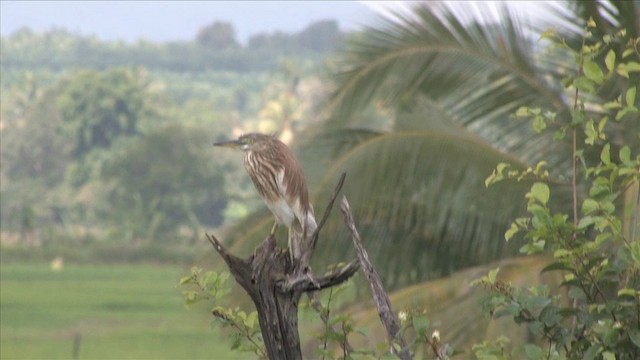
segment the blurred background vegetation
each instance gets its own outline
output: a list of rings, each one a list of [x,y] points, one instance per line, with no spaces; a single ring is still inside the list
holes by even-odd
[[[200,29],[193,41],[176,43],[119,43],[78,36],[64,30],[35,33],[26,28],[2,38],[2,244],[15,249],[28,245],[45,248],[67,242],[87,244],[116,242],[118,247],[190,243],[206,230],[240,219],[255,207],[251,185],[243,173],[241,156],[212,150],[211,143],[218,138],[236,136],[240,131],[285,132],[299,131],[314,120],[308,113],[326,89],[318,79],[328,56],[340,46],[344,37],[335,21],[328,20],[311,24],[299,33],[258,34],[250,38],[246,47],[238,44],[232,24],[218,21]],[[3,260],[10,260],[12,251],[3,252]]]
[[[260,201],[242,167],[241,154],[211,148],[213,140],[235,137],[246,131],[276,132],[297,151],[305,169],[317,213],[321,213],[341,171],[349,174],[343,192],[347,196],[373,262],[398,302],[428,309],[427,294],[454,286],[433,305],[450,304],[449,312],[469,319],[478,318],[463,288],[470,279],[468,269],[508,258],[514,282],[543,280],[530,274],[543,263],[518,262],[519,241],[505,243],[503,234],[513,219],[524,212],[527,184],[501,183],[487,189],[483,181],[500,161],[524,168],[545,158],[560,175],[554,191],[558,209],[566,208],[569,188],[561,175],[569,173],[571,161],[564,144],[538,137],[531,124],[510,117],[521,106],[550,106],[562,115],[572,108],[560,85],[564,72],[574,67],[573,60],[549,53],[538,39],[543,31],[554,26],[570,43],[579,41],[580,31],[590,16],[597,20],[599,32],[625,28],[629,37],[640,35],[639,3],[630,1],[550,3],[546,10],[555,22],[528,22],[505,10],[495,22],[484,18],[481,4],[460,10],[444,5],[415,4],[412,11],[381,19],[361,31],[344,34],[332,20],[313,23],[298,33],[255,34],[244,46],[236,40],[233,24],[217,21],[200,29],[191,41],[165,43],[104,41],[58,29],[38,34],[26,28],[0,39],[2,62],[0,125],[1,145],[0,190],[2,288],[2,357],[39,357],[14,344],[44,335],[44,329],[28,336],[25,323],[35,322],[19,296],[9,294],[10,286],[47,280],[46,264],[72,264],[70,274],[107,276],[102,267],[120,263],[111,280],[153,274],[157,264],[176,270],[197,262],[222,269],[203,238],[204,231],[213,231],[242,256],[249,255],[269,230],[273,219]],[[341,217],[336,211],[322,233],[315,260],[317,269],[354,257]],[[443,340],[462,347],[484,338],[488,324],[450,327]],[[73,313],[60,327],[77,329],[64,339],[70,345],[52,357],[69,357],[72,337],[97,314]],[[637,121],[626,121],[636,128],[621,129],[614,143],[631,145],[637,153]],[[108,313],[121,314],[132,305],[127,301],[92,299]],[[140,300],[139,306],[165,321],[166,306]],[[162,355],[131,352],[113,357],[158,357]],[[69,286],[78,292],[77,276],[49,291]],[[448,286],[428,281],[453,275]],[[220,350],[211,348],[209,354],[192,354],[189,358],[206,357]],[[135,264],[140,270],[122,271],[124,264]],[[367,299],[357,285],[353,297]],[[4,320],[7,314],[17,314],[10,323]],[[158,325],[140,320],[143,328]],[[247,302],[236,293],[235,303]],[[156,280],[139,278],[139,284]]]

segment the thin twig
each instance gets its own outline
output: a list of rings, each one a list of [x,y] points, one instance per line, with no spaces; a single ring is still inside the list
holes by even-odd
[[[362,243],[362,240],[355,225],[352,213],[347,199],[343,195],[341,203],[341,207],[344,217],[345,223],[352,233],[352,239],[363,271],[370,285],[380,318],[386,330],[390,345],[394,353],[403,360],[408,360],[412,358],[412,354],[407,346],[407,343],[404,337],[400,332],[400,323],[396,315],[392,309],[391,303],[388,296],[384,290],[380,277],[374,268]],[[394,344],[397,340],[401,347],[399,351]]]
[[[248,340],[253,344],[254,348],[254,353],[262,358],[268,358],[264,350],[263,346],[259,345],[254,339],[245,326],[241,326],[232,318],[228,316],[222,312],[217,310],[213,310],[212,315],[221,319],[229,323],[235,328]]]
[[[335,201],[344,184],[344,182],[347,174],[343,172],[334,190],[326,207],[322,217],[316,229],[313,233],[311,237],[311,243],[308,251],[311,255],[314,251],[319,235],[318,237],[320,231],[326,223]]]
[[[324,330],[325,335],[323,343],[323,360],[325,359],[325,353],[327,348],[328,338],[327,333],[328,335],[329,327],[330,309],[333,292],[333,288],[331,288],[329,294],[329,296],[326,309],[327,309],[326,313],[320,312],[320,316],[325,326],[325,332]],[[322,307],[320,307],[320,310],[322,310]]]
[[[577,164],[578,160],[577,155],[577,125],[572,125],[572,173],[571,184],[572,188],[573,222],[573,226],[575,230],[578,225],[578,212],[577,183]],[[579,77],[582,72],[584,64],[584,59],[582,51],[584,48],[586,40],[583,35],[579,60],[577,77]],[[579,102],[578,98],[579,96],[579,89],[576,87],[573,107],[574,113],[577,111]],[[573,316],[571,329],[574,330],[577,324],[577,318]],[[577,232],[574,230],[572,236],[572,241],[574,244],[577,239]],[[577,308],[577,299],[573,299],[572,308]],[[573,117],[570,122],[573,124]]]

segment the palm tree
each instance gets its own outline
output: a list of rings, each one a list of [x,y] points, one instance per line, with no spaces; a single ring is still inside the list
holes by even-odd
[[[529,184],[501,184],[486,190],[484,180],[498,162],[507,162],[523,168],[545,158],[560,179],[572,170],[569,143],[556,142],[538,135],[529,123],[513,119],[511,115],[521,106],[550,108],[561,117],[570,113],[572,104],[561,85],[561,79],[572,67],[573,60],[562,54],[547,55],[537,37],[549,24],[526,24],[506,10],[497,24],[465,19],[465,13],[421,2],[409,13],[379,19],[378,23],[353,36],[337,64],[333,76],[336,86],[327,106],[329,119],[299,142],[311,189],[315,189],[316,211],[323,209],[323,203],[342,170],[349,174],[344,192],[349,199],[373,261],[391,289],[448,274],[456,270],[518,254],[519,242],[505,243],[503,235],[510,222],[524,210],[523,195]],[[568,3],[569,10],[559,8],[567,3],[549,5],[550,13],[557,15],[555,26],[571,42],[576,42],[588,17],[600,19],[607,28],[627,28],[631,37],[640,33],[638,17],[627,15],[639,12],[637,2]],[[345,260],[354,255],[343,250],[350,247],[340,218],[337,214],[327,225],[315,259]],[[240,226],[242,232],[235,240],[236,249],[243,248],[248,253],[269,226],[269,217],[257,214]],[[559,181],[553,190],[558,196],[558,208],[563,206],[570,186]]]
[[[397,289],[456,272],[454,289],[461,289],[469,280],[468,273],[480,274],[489,267],[458,271],[516,255],[522,243],[504,241],[504,232],[512,221],[525,210],[523,195],[531,184],[501,183],[487,189],[483,181],[500,161],[522,168],[547,160],[558,181],[552,188],[557,208],[568,212],[569,185],[562,179],[570,176],[572,167],[570,143],[554,141],[538,135],[530,123],[514,119],[511,115],[522,106],[549,108],[560,117],[568,117],[572,107],[571,97],[562,86],[562,78],[576,67],[574,60],[561,52],[549,53],[537,37],[551,25],[571,43],[578,43],[587,20],[592,16],[604,30],[626,28],[628,36],[637,37],[640,33],[640,6],[638,2],[618,1],[552,3],[548,9],[557,22],[527,24],[511,13],[504,11],[500,22],[490,23],[467,19],[470,14],[427,3],[417,4],[410,13],[379,19],[378,23],[353,36],[334,68],[335,89],[325,109],[329,119],[296,142],[314,196],[316,212],[320,212],[340,173],[346,171],[348,175],[343,192],[348,198],[371,259],[389,289]],[[347,232],[339,215],[335,213],[323,231],[314,259],[323,266],[353,257]],[[248,254],[269,229],[271,218],[266,210],[251,216],[234,230],[234,248]],[[525,259],[504,260],[518,270],[515,283],[526,281],[544,265],[544,258],[531,265]],[[415,304],[430,301],[415,294],[442,288],[441,284],[427,283],[424,287],[398,292],[393,299]],[[635,152],[640,145],[628,140],[637,136],[637,121],[626,121],[633,128],[620,130],[620,138],[612,140],[614,145],[631,144]],[[463,319],[465,301],[440,299],[452,307],[448,312]],[[484,329],[458,326],[459,343],[474,343],[463,332],[474,331],[482,337]],[[457,291],[456,298],[470,300],[468,294]],[[611,95],[597,94],[605,99]]]
[[[562,87],[562,77],[574,68],[572,59],[561,53],[548,54],[537,39],[547,24],[528,26],[514,15],[504,11],[500,23],[465,22],[463,14],[442,6],[434,7],[424,3],[414,7],[412,12],[385,19],[352,39],[334,74],[336,88],[329,102],[330,119],[306,148],[310,163],[332,150],[318,193],[328,190],[339,172],[346,170],[351,178],[345,190],[371,243],[376,263],[390,285],[399,286],[517,253],[520,244],[506,244],[502,235],[508,224],[523,208],[522,197],[527,184],[506,184],[502,187],[485,189],[483,180],[498,162],[509,162],[524,167],[545,159],[558,177],[569,177],[571,170],[570,142],[562,143],[538,135],[530,123],[513,119],[511,115],[521,106],[549,108],[562,117],[567,117],[573,105]],[[607,28],[626,27],[631,36],[639,34],[637,17],[626,16],[640,9],[637,2],[589,3],[570,3],[571,17],[552,5],[548,11],[558,14],[558,25],[569,41],[577,41],[588,16],[601,19]],[[387,121],[370,121],[365,114],[375,106],[389,113]],[[567,203],[569,187],[560,181],[554,190],[559,196],[559,207]],[[342,244],[327,247],[320,257],[330,257]]]

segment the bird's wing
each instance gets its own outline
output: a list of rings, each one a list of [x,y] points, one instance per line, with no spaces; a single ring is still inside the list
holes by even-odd
[[[300,223],[305,224],[307,215],[310,210],[308,191],[303,171],[301,167],[293,155],[290,150],[282,152],[286,158],[284,162],[287,166],[279,170],[276,177],[276,181],[281,195],[285,198],[287,203],[293,210]]]

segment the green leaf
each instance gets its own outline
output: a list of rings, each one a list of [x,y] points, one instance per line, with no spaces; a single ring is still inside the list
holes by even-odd
[[[639,72],[640,70],[640,63],[636,62],[629,62],[627,63],[622,63],[617,66],[616,72],[620,75],[628,79],[629,77],[629,73],[634,72]]]
[[[640,63],[636,62],[628,62],[627,64],[626,62],[627,71],[630,72],[640,72]]]
[[[598,354],[602,351],[602,347],[601,345],[596,343],[596,344],[591,345],[585,353],[584,352],[583,360],[594,360]]]
[[[586,299],[586,296],[583,290],[580,288],[576,286],[572,286],[569,290],[568,294],[569,298],[574,299],[581,300]]]
[[[545,121],[543,117],[541,116],[536,116],[534,117],[533,126],[533,130],[537,133],[541,133],[547,126]]]
[[[597,218],[595,218],[591,216],[586,216],[581,219],[580,220],[577,226],[577,229],[581,230],[593,224],[597,221]]]
[[[593,120],[589,120],[585,125],[585,133],[586,137],[585,139],[585,143],[591,145],[595,144],[596,141],[598,137],[598,133],[595,128]]]
[[[539,346],[531,344],[527,344],[526,346],[525,344],[525,353],[528,359],[532,360],[536,360],[543,359],[543,352],[541,348]]]
[[[610,73],[611,72],[613,71],[615,67],[616,55],[615,51],[612,48],[607,54],[605,58],[605,64]]]
[[[610,110],[614,109],[618,109],[622,108],[622,105],[619,100],[617,100],[608,102],[603,105],[604,108]]]
[[[630,288],[623,288],[618,291],[617,296],[620,297],[626,296],[630,297],[635,298],[637,291],[637,290]]]
[[[585,214],[589,214],[597,210],[599,206],[597,201],[591,198],[588,198],[583,201],[582,208],[582,212]]]
[[[572,252],[568,250],[564,249],[557,249],[559,250],[555,250],[553,254],[554,258],[558,258],[568,256],[572,254]]]
[[[429,327],[429,321],[427,317],[423,315],[419,315],[421,316],[416,316],[412,318],[412,323],[415,330],[418,335],[422,338],[426,336],[427,335],[427,331]]]
[[[634,329],[629,332],[629,336],[631,340],[636,346],[636,347],[640,348],[640,330]]]
[[[534,220],[540,221],[546,218],[548,214],[548,209],[541,205],[537,203],[531,203],[527,205],[527,211],[531,213],[534,217]],[[533,223],[534,227],[537,226],[535,225],[537,224]]]
[[[517,117],[528,117],[530,113],[529,108],[527,107],[521,106],[516,110],[515,115]]]
[[[623,55],[622,53],[622,57],[623,59],[627,58],[627,57],[635,52],[635,50],[631,48],[624,50]]]
[[[590,61],[585,61],[583,68],[586,77],[598,84],[602,83],[604,79],[604,75],[602,70],[597,63]]]
[[[187,276],[185,276],[180,279],[179,284],[179,285],[183,285],[193,283],[194,277],[191,275]]]
[[[626,106],[620,111],[616,114],[615,120],[618,121],[622,119],[623,117],[629,113],[633,113],[638,111],[638,109],[633,106]]]
[[[586,77],[578,77],[573,83],[575,87],[581,91],[584,91],[588,93],[594,93],[595,91],[595,84],[593,81]]]
[[[558,270],[570,270],[570,267],[569,267],[565,264],[561,262],[555,262],[543,268],[540,272],[541,273]]]
[[[544,249],[546,242],[545,240],[539,240],[525,245],[520,248],[520,252],[529,255],[536,254],[542,252]]]
[[[626,103],[629,106],[633,106],[635,103],[636,91],[636,87],[634,86],[627,90],[625,97]]]
[[[497,277],[498,272],[499,274],[500,269],[499,267],[492,270],[490,270],[487,276],[488,281],[493,284],[496,281]]]
[[[616,355],[613,353],[609,351],[606,351],[602,353],[603,360],[616,360]]]
[[[607,123],[609,119],[607,115],[600,120],[600,121],[598,125],[598,131],[600,139],[605,139],[605,135],[604,131]]]
[[[537,182],[533,184],[533,185],[530,192],[532,196],[540,202],[546,205],[549,199],[550,193],[550,191],[548,185],[544,183],[538,182]]]
[[[516,223],[512,223],[510,227],[505,233],[505,240],[508,241],[517,233],[520,231],[520,227],[518,227]]]
[[[601,152],[600,158],[605,165],[607,165],[611,164],[610,149],[610,145],[608,142],[603,148]]]
[[[554,140],[561,140],[565,138],[566,134],[566,127],[561,127],[561,128],[555,131],[554,134]]]
[[[631,152],[629,146],[624,145],[620,150],[619,155],[619,156],[622,163],[625,164],[631,163]]]

